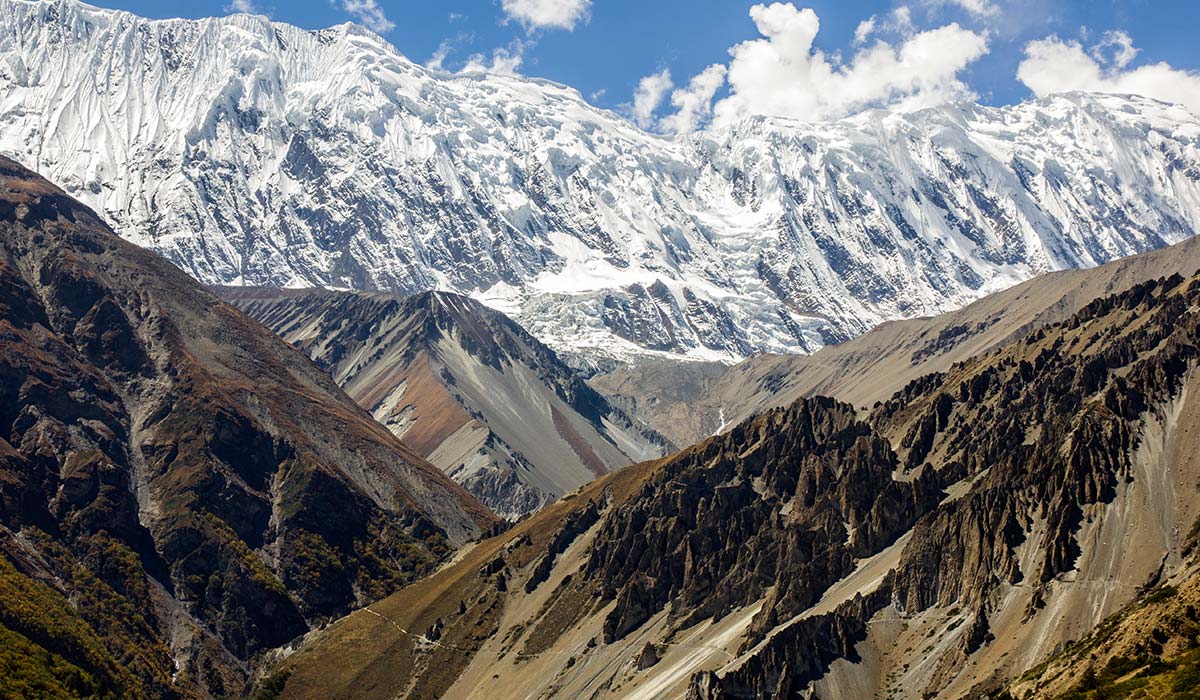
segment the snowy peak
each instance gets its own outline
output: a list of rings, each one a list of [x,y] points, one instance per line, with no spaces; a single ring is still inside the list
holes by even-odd
[[[511,316],[576,366],[602,367],[652,354],[731,362],[756,352],[806,352],[861,333],[883,320],[936,314],[1046,271],[1090,266],[1187,238],[1200,220],[1200,121],[1182,109],[1134,97],[1071,94],[1004,108],[954,105],[907,114],[872,112],[821,125],[761,117],[675,141],[644,133],[619,116],[590,106],[573,90],[550,82],[484,74],[452,75],[419,67],[372,33],[350,25],[312,32],[247,15],[201,20],[152,21],[67,1],[0,0],[0,151],[32,163],[124,231],[207,283],[376,289],[408,294],[437,289],[473,296]]]

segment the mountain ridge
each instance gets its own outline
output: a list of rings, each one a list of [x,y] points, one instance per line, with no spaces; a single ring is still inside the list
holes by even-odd
[[[1048,273],[939,316],[885,322],[858,337],[805,356],[759,355],[729,367],[652,362],[625,365],[609,373],[595,375],[588,381],[600,392],[679,444],[696,442],[767,409],[786,404],[803,396],[827,395],[867,410],[923,374],[946,370],[954,364],[1018,339],[1044,325],[1064,320],[1094,300],[1157,278],[1178,274],[1189,276],[1200,268],[1200,241],[1192,238],[1169,247],[1117,260],[1095,268]]]
[[[1162,584],[1195,585],[1194,524],[1200,515],[1197,451],[1200,277],[1175,275],[1134,285],[991,351],[918,378],[866,413],[828,398],[806,398],[763,413],[680,453],[607,476],[466,554],[463,562],[336,624],[280,666],[291,673],[284,699],[335,696],[346,678],[369,679],[383,697],[402,688],[413,697],[491,698],[565,695],[624,698],[860,697],[881,694],[899,698],[998,696],[1073,640],[1082,639],[1112,613],[1140,604]],[[335,678],[320,673],[334,663],[351,666]],[[365,635],[381,637],[373,646],[346,646]],[[1131,668],[1154,668],[1152,649]],[[387,622],[424,632],[396,635]],[[1081,660],[1072,670],[1076,683],[1087,665]]]
[[[584,382],[578,374],[512,320],[470,298],[446,292],[426,292],[405,298],[379,292],[274,290],[228,286],[218,293],[310,356],[382,424],[452,476],[498,514],[513,519],[529,513],[609,471],[662,454],[669,445],[664,438],[637,425]]]

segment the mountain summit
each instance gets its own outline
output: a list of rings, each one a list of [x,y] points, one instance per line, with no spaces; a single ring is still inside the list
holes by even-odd
[[[287,286],[324,285],[412,293],[436,288],[472,295],[510,314],[537,337],[580,366],[655,352],[728,362],[759,351],[804,352],[860,333],[883,320],[939,313],[1048,270],[1089,266],[1179,241],[1200,224],[1200,121],[1183,109],[1135,97],[1070,94],[1003,108],[949,106],[907,114],[875,112],[819,125],[763,117],[674,140],[642,132],[618,115],[589,106],[575,90],[544,81],[485,74],[460,75],[428,70],[408,60],[378,36],[350,24],[313,32],[244,14],[215,19],[154,21],[67,1],[0,0],[0,151],[25,161],[94,208],[129,239],[157,251],[205,283]]]

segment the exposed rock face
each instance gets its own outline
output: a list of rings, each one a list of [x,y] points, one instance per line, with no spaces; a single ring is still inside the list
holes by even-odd
[[[0,159],[0,535],[9,576],[54,597],[76,600],[80,635],[100,638],[94,659],[68,638],[40,632],[20,609],[4,606],[0,621],[10,632],[93,671],[106,652],[141,675],[113,690],[120,696],[166,697],[204,691],[223,696],[240,694],[249,658],[304,633],[311,623],[342,614],[431,570],[452,548],[492,526],[494,515],[378,425],[311,362],[160,258],[118,238],[94,213],[16,163]]]
[[[1122,697],[1141,692],[1146,697],[1176,697],[1195,692],[1200,659],[1196,641],[1200,633],[1200,567],[1193,563],[1176,575],[1147,589],[1136,601],[1106,620],[1090,634],[1015,681],[1006,689],[1011,697],[1074,698]]]
[[[322,285],[410,293],[436,288],[485,297],[578,365],[603,365],[656,351],[730,363],[753,352],[805,352],[861,333],[883,320],[936,314],[1049,270],[1084,267],[1180,241],[1200,226],[1200,167],[1196,117],[1185,110],[1138,98],[1074,93],[999,109],[957,104],[903,115],[874,112],[826,124],[760,117],[677,140],[647,134],[560,84],[496,75],[449,75],[412,63],[379,37],[353,24],[312,32],[247,15],[197,20],[154,21],[65,1],[0,3],[0,151],[29,163],[93,207],[135,242],[153,248],[207,284]]]
[[[229,287],[220,290],[225,297],[309,355],[382,424],[446,472],[499,515],[514,518],[532,512],[598,476],[633,462],[661,456],[668,446],[665,439],[637,425],[584,382],[578,373],[560,361],[556,354],[502,314],[468,298],[449,293],[431,292],[404,299],[381,293],[274,290]]]
[[[925,698],[994,697],[1018,677],[1160,583],[1194,575],[1200,488],[1200,274],[1143,283],[1090,303],[1062,322],[1048,324],[994,350],[917,379],[867,413],[827,398],[804,399],[763,414],[679,454],[612,474],[486,545],[473,562],[443,570],[430,581],[381,604],[407,622],[443,617],[450,634],[477,628],[469,616],[451,614],[460,589],[465,601],[494,600],[495,613],[469,659],[444,657],[436,675],[424,664],[392,663],[394,638],[363,649],[361,674],[383,674],[394,686],[432,688],[452,697],[523,697],[542,695],[627,698]],[[317,697],[314,669],[350,639],[362,639],[364,621],[349,619],[296,658],[294,697]],[[1175,664],[1169,634],[1162,630],[1136,649],[1142,667],[1159,656]],[[660,658],[650,667],[631,662],[649,642]],[[1086,653],[1059,659],[1078,679]]]
[[[606,619],[603,632],[610,643],[636,629],[670,602],[672,615],[684,626],[751,604],[772,589],[757,627],[764,630],[813,605],[827,587],[850,572],[855,559],[872,555],[890,544],[939,499],[937,484],[926,476],[905,482],[891,480],[898,466],[890,446],[857,420],[853,407],[818,397],[771,412],[740,425],[726,435],[688,450],[661,468],[636,497],[617,509],[604,521],[583,573],[588,580],[603,581],[603,596],[615,598],[616,606]]]

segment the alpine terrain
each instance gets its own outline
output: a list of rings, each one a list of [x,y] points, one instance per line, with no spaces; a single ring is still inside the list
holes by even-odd
[[[149,19],[72,0],[0,0],[0,700],[1200,700],[1200,237],[1200,72],[1157,59],[1187,42],[1188,7],[1172,7],[1149,52],[1124,30],[1126,9],[1066,0],[1039,14],[1004,0],[889,2],[866,18],[825,2],[835,30],[820,36],[816,10],[781,2],[714,3],[703,13],[678,0],[637,8],[590,0],[463,0],[449,6],[393,0],[196,0],[181,12],[260,10],[316,27],[340,16],[364,22],[310,30],[244,12],[206,19]],[[709,55],[677,36],[739,31],[716,6],[758,30],[684,83],[680,71]],[[626,75],[645,50],[676,52],[651,74]],[[522,64],[570,79],[588,91],[515,74]],[[433,56],[420,66],[383,38],[399,37]],[[1164,11],[1143,3],[1139,27]],[[141,0],[104,1],[163,12]]]
[[[905,114],[876,111],[821,125],[758,117],[677,140],[650,135],[618,115],[589,106],[575,90],[549,82],[491,74],[452,74],[426,69],[403,56],[380,37],[353,24],[312,32],[249,15],[200,20],[153,21],[68,0],[0,0],[0,151],[20,159],[90,205],[129,240],[157,251],[204,283],[269,286],[332,286],[410,294],[435,288],[472,296],[504,311],[577,366],[611,368],[616,360],[656,353],[729,363],[757,352],[803,353],[858,335],[884,320],[938,314],[1046,271],[1094,265],[1180,241],[1200,224],[1200,120],[1184,109],[1137,97],[1067,94],[997,109],[961,104]]]
[[[496,516],[371,418],[305,357],[161,258],[119,238],[93,212],[15,162],[0,158],[0,670],[0,696],[25,698],[200,698],[241,696],[259,655],[436,569],[456,548],[494,528]]]
[[[1193,697],[1200,664],[1195,650],[1200,634],[1200,449],[1200,273],[1139,283],[992,350],[916,379],[866,413],[830,397],[805,398],[765,412],[676,455],[620,470],[465,552],[455,563],[309,638],[301,650],[278,663],[272,676],[283,698],[765,698],[1006,698]]]
[[[515,519],[614,469],[662,455],[668,446],[662,437],[637,427],[546,347],[504,315],[466,297],[434,291],[403,299],[384,293],[287,290],[225,286],[219,294],[305,352],[374,417],[416,451],[449,474],[497,514]]]

